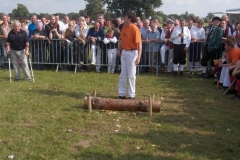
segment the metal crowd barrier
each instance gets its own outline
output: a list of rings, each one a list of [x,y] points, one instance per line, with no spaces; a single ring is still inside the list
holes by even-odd
[[[80,68],[87,67],[93,63],[95,63],[96,67],[101,69],[108,66],[108,50],[106,46],[102,41],[98,41],[97,44],[92,44],[89,40],[84,44],[80,43],[80,41],[67,42],[67,41],[62,39],[42,40],[34,39],[30,39],[30,51],[32,63],[36,69],[42,69],[51,68],[53,64],[56,69],[56,73],[60,67],[64,66],[71,66],[76,74],[77,69]],[[161,41],[147,43],[143,40],[141,61],[137,68],[137,74],[144,72],[156,73],[157,76],[162,71],[173,65],[167,65],[172,62],[173,55],[169,55],[169,50],[165,50],[165,63],[162,67],[161,53],[161,49],[165,44]],[[189,71],[199,72],[201,65],[201,59],[202,55],[205,50],[205,41],[199,42],[192,42],[187,53],[186,60],[186,64],[185,68]],[[4,59],[5,45],[1,43],[2,40],[0,39],[0,55],[1,65],[8,60]],[[116,57],[114,65],[115,65],[115,73],[120,66],[120,58]],[[95,47],[96,51],[96,55],[95,62],[91,62],[94,60],[93,53]],[[115,43],[115,45],[110,47],[110,49],[116,49],[119,43]],[[220,58],[222,50],[220,50],[216,58]]]

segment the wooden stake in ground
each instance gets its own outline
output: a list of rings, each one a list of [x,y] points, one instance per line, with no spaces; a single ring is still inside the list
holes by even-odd
[[[115,99],[95,97],[91,97],[91,104],[93,109],[113,110],[120,111],[138,111],[147,112],[149,107],[149,100],[137,100],[119,99]],[[155,112],[160,112],[161,101],[152,101],[152,111]],[[84,107],[87,108],[88,108],[88,100],[89,100],[86,96],[84,99]]]
[[[149,97],[149,115],[151,118],[152,114],[152,103],[153,103],[152,99],[152,95],[150,96]]]
[[[97,98],[96,97],[96,90],[93,90],[93,97]]]
[[[89,113],[92,113],[92,108],[91,97],[88,93],[87,98],[87,105]]]

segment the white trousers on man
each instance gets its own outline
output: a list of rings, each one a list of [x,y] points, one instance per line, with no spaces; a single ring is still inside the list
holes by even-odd
[[[10,53],[12,61],[12,62],[14,69],[15,79],[19,79],[21,78],[20,71],[19,63],[18,59],[20,59],[21,63],[25,78],[25,80],[30,80],[31,78],[29,69],[27,61],[27,56],[25,54],[24,50],[18,51],[11,49],[10,48]]]
[[[108,73],[114,73],[116,64],[117,53],[117,49],[116,48],[114,49],[107,49],[108,61]]]
[[[100,71],[101,57],[101,49],[99,45],[93,44],[91,45],[92,57],[92,62],[90,63],[95,64],[96,64],[96,71]]]
[[[122,97],[126,95],[126,87],[127,79],[129,84],[128,89],[128,97],[130,97],[134,98],[135,97],[135,93],[136,75],[136,66],[135,62],[138,56],[138,51],[136,50],[129,50],[131,51],[122,50],[121,57],[121,71],[119,81],[119,96],[123,96]]]
[[[168,45],[167,47],[164,43],[164,46],[163,44],[160,50],[161,58],[163,64],[167,64],[165,62],[165,55],[167,50],[169,50],[168,61],[168,65],[167,72],[172,72],[173,64],[172,62],[173,58],[173,49],[170,49]]]
[[[222,67],[222,70],[220,76],[219,82],[223,84],[224,87],[229,87],[231,83],[229,77],[229,72],[228,67]]]

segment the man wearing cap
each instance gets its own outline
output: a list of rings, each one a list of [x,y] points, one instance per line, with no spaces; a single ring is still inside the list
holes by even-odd
[[[207,65],[208,61],[211,60],[211,65],[214,66],[213,60],[215,59],[219,59],[220,58],[220,54],[219,56],[218,51],[221,45],[223,32],[221,28],[220,29],[219,24],[221,20],[219,17],[214,17],[212,20],[212,27],[209,33],[208,34],[206,41],[205,53],[203,55],[201,60],[202,70],[202,76],[206,77]]]
[[[184,66],[186,63],[186,53],[190,44],[191,39],[191,35],[189,30],[188,27],[185,26],[185,20],[181,19],[183,20],[180,20],[180,26],[174,28],[173,33],[172,33],[170,38],[172,39],[173,43],[173,61],[174,73],[174,77],[178,77],[177,76],[178,63],[180,66],[180,77],[184,76],[183,75],[183,72]]]
[[[170,38],[172,33],[174,29],[173,25],[174,23],[174,21],[172,19],[168,18],[165,22],[167,25],[167,29],[165,33],[164,30],[161,34],[161,41],[165,42],[164,43],[161,48],[160,50],[161,52],[161,60],[162,62],[161,67],[162,69],[165,65],[165,55],[167,50],[169,50],[168,59],[168,66],[167,71],[169,74],[172,70],[172,66],[173,52],[173,44],[171,39]]]

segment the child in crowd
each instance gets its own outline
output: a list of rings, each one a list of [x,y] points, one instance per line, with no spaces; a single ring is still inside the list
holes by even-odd
[[[107,73],[114,73],[115,69],[117,54],[117,39],[114,35],[114,31],[113,29],[109,29],[107,32],[107,34],[103,41],[106,45],[108,58],[108,69]]]

